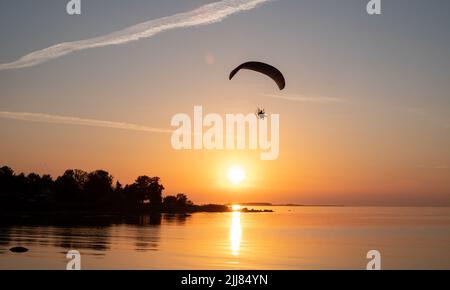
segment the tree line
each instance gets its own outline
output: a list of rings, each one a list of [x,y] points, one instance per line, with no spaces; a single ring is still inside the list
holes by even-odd
[[[97,170],[90,172],[77,169],[69,169],[55,179],[47,174],[41,175],[34,173],[27,174],[22,173],[16,174],[9,166],[2,166],[0,170],[0,208],[7,210],[97,210],[120,211],[188,211],[195,206],[183,193],[163,197],[164,188],[159,177],[152,177],[144,175],[137,177],[134,183],[123,186],[119,181],[114,182],[113,176],[105,170]]]

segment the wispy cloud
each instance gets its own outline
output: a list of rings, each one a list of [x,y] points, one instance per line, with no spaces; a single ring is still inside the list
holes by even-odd
[[[63,124],[76,125],[97,127],[101,127],[119,129],[127,130],[148,132],[157,133],[171,133],[174,131],[167,129],[155,128],[128,123],[109,121],[90,119],[80,118],[76,117],[55,115],[36,113],[24,112],[14,112],[0,111],[0,118],[4,118],[9,119],[25,121],[58,124]]]
[[[114,45],[124,44],[142,39],[151,37],[158,33],[178,28],[182,28],[210,24],[219,22],[232,15],[239,12],[253,9],[262,4],[272,0],[223,0],[215,3],[208,4],[194,10],[148,21],[129,27],[125,29],[101,36],[78,41],[60,43],[41,50],[34,51],[22,57],[15,61],[8,63],[0,64],[0,70],[15,69],[29,67],[78,51],[91,48],[96,48]]]
[[[427,166],[421,165],[417,166],[417,168],[424,169],[441,170],[449,170],[450,168],[450,166],[443,164],[439,164],[437,165]]]
[[[289,101],[299,102],[310,103],[343,103],[348,102],[344,99],[343,99],[335,97],[313,96],[293,95],[286,95],[266,94],[262,94],[261,96],[263,97],[277,99]]]

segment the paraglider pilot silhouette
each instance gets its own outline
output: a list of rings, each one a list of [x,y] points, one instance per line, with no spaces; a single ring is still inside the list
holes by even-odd
[[[265,109],[258,107],[256,111],[256,113],[257,117],[263,120],[266,116]]]
[[[242,64],[237,67],[231,72],[229,76],[229,80],[233,79],[233,78],[239,71],[243,69],[250,70],[264,74],[272,79],[278,86],[279,90],[283,90],[286,84],[285,79],[282,73],[276,68],[272,66],[261,62],[251,61]],[[263,119],[267,116],[264,108],[257,107],[256,114],[258,118]]]
[[[220,115],[211,113],[203,116],[203,110],[202,106],[194,106],[194,119],[192,123],[190,115],[182,113],[174,115],[171,120],[171,125],[178,127],[173,133],[171,139],[172,147],[176,150],[198,150],[202,149],[213,150],[221,150],[225,149],[229,150],[238,149],[261,150],[260,156],[261,160],[276,160],[279,155],[279,114],[267,114],[264,108],[258,107],[255,114],[226,114],[225,119]],[[229,77],[230,80],[242,69],[252,70],[269,76],[278,86],[281,91],[285,86],[285,81],[284,77],[280,71],[274,67],[260,62],[248,62],[242,64],[232,71]],[[205,126],[208,128],[206,132],[202,132]]]

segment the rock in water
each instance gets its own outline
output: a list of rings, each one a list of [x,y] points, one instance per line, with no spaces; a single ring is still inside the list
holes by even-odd
[[[10,248],[10,251],[14,253],[23,253],[28,251],[28,249],[24,247],[19,247],[21,246],[17,247]]]

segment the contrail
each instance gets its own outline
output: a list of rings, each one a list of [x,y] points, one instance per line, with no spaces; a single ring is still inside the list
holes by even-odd
[[[148,38],[158,33],[178,28],[182,28],[210,24],[219,22],[232,15],[239,12],[253,9],[262,4],[272,0],[224,0],[206,5],[204,5],[194,10],[148,21],[114,32],[101,36],[77,41],[60,43],[43,49],[32,52],[22,57],[15,61],[8,63],[0,64],[0,70],[15,69],[29,67],[78,51],[91,48],[96,48],[114,45],[124,44],[144,38]]]
[[[155,128],[128,123],[99,120],[91,119],[87,119],[75,117],[55,115],[45,114],[40,113],[20,112],[14,112],[0,111],[0,118],[4,118],[9,119],[26,121],[35,122],[50,123],[55,124],[64,124],[77,125],[97,127],[102,127],[127,130],[148,132],[157,133],[173,133],[173,130],[157,128]]]
[[[345,103],[346,101],[347,100],[335,97],[312,96],[291,95],[287,95],[265,94],[261,94],[262,97],[285,100],[290,101],[298,102],[313,103]]]

